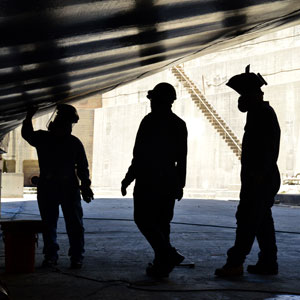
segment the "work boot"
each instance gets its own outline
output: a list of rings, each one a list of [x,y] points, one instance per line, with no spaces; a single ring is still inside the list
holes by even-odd
[[[179,266],[183,261],[186,258],[174,248],[172,248],[167,258],[163,259],[163,261],[168,261],[175,266]],[[155,257],[152,264],[157,264],[161,263],[162,258],[160,257]]]
[[[277,263],[271,264],[266,264],[259,262],[255,265],[248,265],[247,270],[248,273],[262,275],[277,275],[278,273],[278,265]]]
[[[175,266],[179,266],[183,261],[186,258],[174,248],[172,248],[171,255],[171,259],[173,262]]]
[[[80,259],[71,259],[71,261],[70,268],[73,269],[81,269],[83,264],[82,260]]]
[[[57,259],[52,258],[52,259],[45,258],[42,263],[42,267],[52,267],[57,265]]]
[[[219,268],[215,270],[215,275],[221,277],[230,277],[239,276],[243,275],[243,265],[234,266],[227,264],[226,264],[221,268]]]
[[[147,268],[146,269],[146,274],[151,277],[157,278],[161,278],[168,277],[170,272],[173,270],[177,263],[180,263],[184,258],[183,256],[176,252],[176,250],[172,253],[167,254],[169,255],[164,255],[159,257],[155,257],[153,263],[149,263]]]
[[[151,277],[156,278],[167,278],[172,270],[173,269],[169,268],[166,264],[162,264],[154,263],[156,264],[149,263],[147,268],[146,269],[146,274]]]

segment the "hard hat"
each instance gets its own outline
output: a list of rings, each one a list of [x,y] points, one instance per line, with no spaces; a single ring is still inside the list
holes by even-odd
[[[263,85],[267,85],[267,83],[264,79],[259,73],[255,74],[256,73],[250,73],[250,65],[248,65],[245,70],[245,73],[233,76],[234,77],[230,78],[226,85],[233,89],[241,95],[252,93],[254,93],[262,90],[260,89]]]
[[[165,82],[163,82],[156,85],[153,90],[149,90],[147,96],[147,98],[151,100],[151,99],[156,98],[160,98],[171,101],[172,102],[177,99],[176,95],[176,91],[174,87],[170,84]]]

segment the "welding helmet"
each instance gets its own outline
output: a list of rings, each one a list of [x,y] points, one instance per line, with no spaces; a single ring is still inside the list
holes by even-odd
[[[72,125],[78,122],[79,118],[76,108],[70,105],[66,104],[58,104],[47,124],[47,128],[51,131],[54,127],[63,127],[67,125]]]
[[[147,96],[148,99],[153,100],[151,99],[156,99],[158,98],[169,102],[172,103],[176,100],[177,96],[176,95],[176,91],[174,87],[170,84],[165,82],[163,82],[156,85],[153,90],[149,90]]]
[[[245,73],[233,76],[226,84],[228,86],[234,90],[241,95],[257,93],[257,92],[261,92],[262,94],[261,88],[263,85],[267,85],[267,83],[261,75],[261,74],[250,73],[250,65],[248,65],[245,70]]]

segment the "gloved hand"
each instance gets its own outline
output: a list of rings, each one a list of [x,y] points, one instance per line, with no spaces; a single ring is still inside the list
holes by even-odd
[[[177,192],[176,190],[175,199],[177,199],[179,201],[182,199],[183,195],[183,188],[178,188]]]
[[[82,197],[85,202],[89,203],[94,199],[94,195],[92,189],[88,186],[82,186],[80,187],[81,191]]]
[[[31,120],[33,116],[34,116],[38,109],[39,108],[35,106],[31,106],[27,111],[26,119],[29,120]]]
[[[121,183],[121,192],[122,196],[125,196],[127,194],[127,190],[126,190],[128,186],[128,183],[127,185],[124,179]]]

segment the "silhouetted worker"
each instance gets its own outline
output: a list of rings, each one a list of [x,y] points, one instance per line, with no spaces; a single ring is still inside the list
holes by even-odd
[[[237,224],[235,245],[227,251],[227,262],[223,267],[215,270],[215,275],[220,276],[234,276],[243,274],[243,264],[247,256],[250,252],[256,236],[260,251],[256,265],[248,265],[247,272],[255,274],[274,275],[278,274],[277,253],[274,225],[271,209],[274,203],[274,198],[280,187],[280,176],[277,165],[277,160],[279,152],[280,140],[280,127],[275,112],[268,102],[264,101],[261,86],[267,84],[261,75],[248,72],[250,67],[248,65],[245,73],[233,77],[228,81],[227,85],[239,93],[238,107],[241,112],[248,112],[242,144],[241,169],[241,182],[240,201],[237,210],[236,216]]]
[[[71,261],[71,268],[81,268],[83,259],[84,247],[84,230],[82,218],[83,214],[81,203],[80,189],[82,194],[83,199],[88,203],[93,199],[93,193],[90,187],[91,183],[89,175],[88,163],[85,152],[84,147],[79,139],[71,134],[73,124],[78,122],[79,118],[76,110],[73,106],[65,104],[58,104],[54,120],[48,123],[48,131],[40,130],[34,132],[32,124],[32,118],[37,109],[30,109],[27,114],[26,118],[23,122],[22,131],[22,136],[28,143],[36,148],[38,156],[40,171],[37,190],[37,198],[44,229],[43,235],[44,245],[43,251],[45,256],[42,266],[52,266],[57,264],[59,246],[57,242],[57,223],[59,215],[59,205],[61,205],[65,221],[70,246],[68,255],[69,254]],[[79,185],[79,177],[81,184]]]
[[[173,270],[174,266],[180,264],[184,259],[170,243],[170,223],[173,218],[175,199],[181,200],[183,193],[183,189],[185,185],[186,175],[187,137],[187,131],[185,122],[172,112],[171,108],[173,103],[176,98],[176,92],[173,86],[163,82],[155,86],[153,90],[148,91],[147,99],[150,99],[151,107],[151,111],[141,122],[136,138],[133,154],[133,160],[123,181],[121,189],[123,197],[126,193],[126,189],[131,182],[135,179],[134,196],[134,220],[139,229],[153,248],[155,256],[153,263],[147,267],[146,272],[149,276],[158,277],[167,277],[169,273]]]

